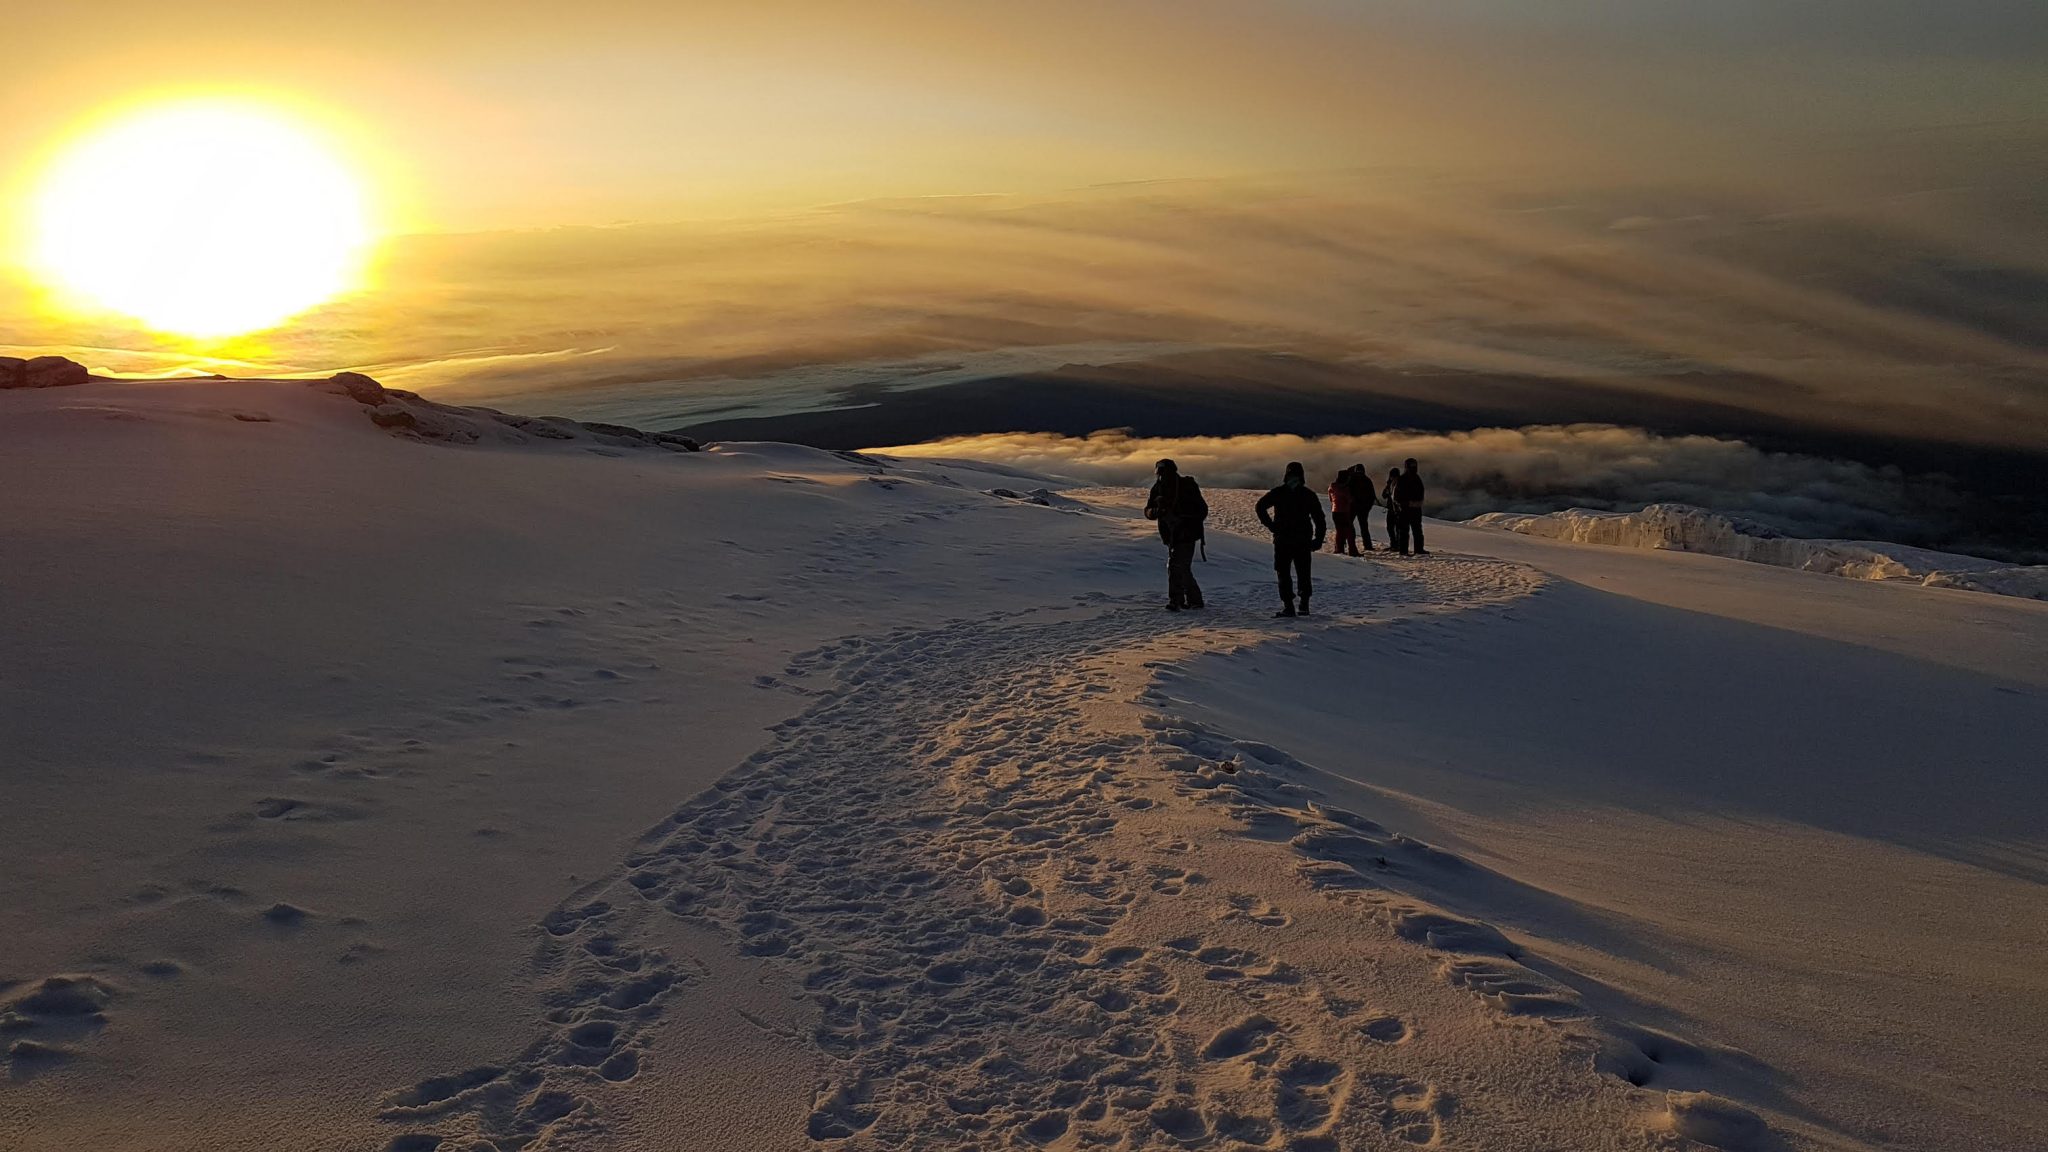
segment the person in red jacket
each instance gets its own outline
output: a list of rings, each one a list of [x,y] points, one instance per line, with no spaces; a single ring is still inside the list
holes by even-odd
[[[1358,517],[1354,509],[1354,478],[1352,470],[1347,469],[1335,475],[1327,490],[1331,504],[1331,514],[1335,527],[1334,552],[1354,556],[1361,555],[1357,546],[1355,524]]]

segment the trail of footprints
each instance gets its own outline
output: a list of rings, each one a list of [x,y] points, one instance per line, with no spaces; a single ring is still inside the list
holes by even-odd
[[[1178,721],[1159,721],[1163,739],[1195,755],[1179,789],[1199,800],[1225,804],[1248,837],[1286,841],[1299,857],[1297,871],[1309,886],[1370,916],[1401,938],[1448,954],[1438,973],[1447,984],[1471,990],[1506,1015],[1563,1018],[1591,1015],[1571,989],[1520,963],[1521,950],[1498,930],[1485,923],[1452,915],[1393,889],[1397,880],[1425,888],[1434,880],[1452,888],[1478,867],[1451,853],[1387,829],[1356,814],[1310,801],[1298,804],[1292,788],[1251,764],[1283,766],[1292,758],[1267,746],[1229,740]]]
[[[743,953],[789,967],[817,1013],[809,1041],[834,1060],[835,1074],[815,1087],[805,1133],[820,1145],[856,1149],[1251,1147],[1309,1152],[1440,1143],[1454,1104],[1439,1087],[1377,1068],[1368,1055],[1409,1041],[1407,1021],[1343,998],[1273,955],[1193,936],[1149,943],[1121,930],[1142,900],[1201,899],[1219,926],[1279,928],[1290,918],[1257,894],[1214,892],[1180,841],[1151,845],[1150,860],[1112,852],[1119,814],[1156,806],[1163,778],[1183,797],[1228,805],[1249,836],[1291,843],[1306,881],[1369,912],[1394,934],[1446,954],[1442,976],[1512,1014],[1551,1016],[1581,1012],[1569,992],[1522,966],[1501,934],[1378,889],[1371,872],[1447,855],[1311,801],[1272,771],[1286,756],[1158,719],[1149,729],[1110,732],[1090,723],[1084,705],[1111,689],[1106,659],[1172,631],[1154,612],[999,613],[969,625],[846,640],[798,658],[786,672],[814,701],[732,774],[648,832],[617,875],[590,887],[546,917],[535,960],[548,975],[544,1028],[514,1059],[426,1081],[388,1097],[383,1116],[401,1127],[392,1150],[603,1146],[612,1130],[605,1087],[633,1080],[645,1056],[648,1027],[671,997],[692,994],[702,974],[637,939],[644,918],[669,915],[727,932]],[[1206,1035],[1191,1035],[1182,997],[1193,988],[1222,989],[1245,1008],[1241,1018]],[[1318,601],[1337,616],[1414,590],[1392,581],[1337,585]],[[1300,998],[1340,1026],[1293,1036],[1275,998]],[[1341,1034],[1346,1050],[1313,1050]]]
[[[1444,911],[1413,894],[1416,890],[1454,893],[1490,872],[1460,856],[1385,828],[1354,813],[1302,799],[1303,790],[1280,778],[1287,769],[1305,767],[1271,746],[1227,738],[1180,720],[1154,717],[1149,720],[1164,742],[1189,753],[1176,789],[1200,802],[1223,804],[1247,838],[1285,842],[1297,856],[1297,873],[1311,889],[1384,925],[1391,934],[1442,955],[1435,974],[1447,986],[1468,991],[1502,1019],[1559,1024],[1594,1042],[1598,1069],[1638,1087],[1654,1083],[1667,1066],[1704,1066],[1720,1060],[1753,1067],[1751,1058],[1732,1050],[1716,1051],[1656,1029],[1597,1015],[1566,980],[1585,980],[1559,964],[1544,964],[1563,979],[1539,972],[1521,947],[1491,925]],[[1402,1044],[1411,1037],[1410,1025],[1395,1015],[1375,1015],[1358,1025],[1361,1035],[1379,1044]],[[1428,1109],[1435,1101],[1434,1089],[1419,1091],[1397,1085],[1398,1113]],[[1764,1130],[1762,1120],[1738,1104],[1716,1099],[1713,1106],[1738,1117],[1745,1129]],[[1400,1126],[1410,1136],[1426,1130],[1417,1119]]]

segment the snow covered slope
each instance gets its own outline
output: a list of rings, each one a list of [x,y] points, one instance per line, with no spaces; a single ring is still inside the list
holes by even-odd
[[[1012,472],[738,443],[693,452],[613,430],[446,410],[301,383],[200,381],[0,393],[0,1045],[0,1148],[424,1149],[1543,1148],[2038,1148],[2048,1126],[2030,1071],[2044,1034],[2043,789],[2030,754],[2048,735],[2048,606],[1432,525],[1433,560],[1319,560],[1319,618],[1277,623],[1265,541],[1229,532],[1250,495],[1219,494],[1205,615],[1159,613],[1163,554],[1126,493],[1050,493]]]
[[[2024,566],[1882,542],[1795,538],[1757,522],[1680,504],[1652,504],[1636,512],[1624,513],[1579,509],[1544,514],[1486,513],[1469,521],[1470,525],[1581,543],[1694,552],[1858,579],[1910,581],[1932,587],[1953,588],[2048,600],[2048,566]]]
[[[1519,559],[1560,578],[1494,619],[1460,613],[1307,635],[1298,644],[1188,661],[1162,689],[1188,729],[1285,749],[1293,782],[1344,808],[1458,854],[1458,867],[1382,879],[1384,885],[1505,932],[1546,987],[1617,1035],[1653,1037],[1633,1067],[1651,1084],[1817,1113],[1852,1147],[2030,1149],[2048,1137],[2028,1072],[2007,1063],[2048,1037],[2048,985],[2031,958],[2048,940],[2048,848],[2038,830],[2048,799],[2031,747],[2048,736],[2048,605],[1957,592],[1848,581],[1724,560],[1509,537]],[[1498,548],[1498,534],[1432,525],[1439,553]],[[1697,1062],[1660,1034],[1720,1047]]]

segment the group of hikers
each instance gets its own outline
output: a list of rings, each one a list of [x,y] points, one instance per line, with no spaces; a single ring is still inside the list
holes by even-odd
[[[1425,555],[1422,515],[1425,487],[1416,460],[1410,457],[1377,491],[1362,463],[1340,471],[1327,488],[1337,529],[1335,552],[1356,557],[1373,550],[1368,518],[1372,507],[1385,506],[1389,549],[1401,555]],[[1309,614],[1312,593],[1311,558],[1327,542],[1327,525],[1320,497],[1307,486],[1303,464],[1292,461],[1286,466],[1283,483],[1267,492],[1256,504],[1257,516],[1273,538],[1282,618]],[[1143,513],[1155,523],[1168,551],[1168,611],[1199,610],[1206,605],[1192,569],[1193,557],[1202,540],[1209,507],[1195,479],[1181,474],[1173,459],[1157,461],[1156,478]]]

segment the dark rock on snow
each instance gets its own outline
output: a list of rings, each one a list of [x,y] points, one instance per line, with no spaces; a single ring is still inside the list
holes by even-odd
[[[384,403],[388,397],[388,392],[379,382],[368,376],[357,372],[342,372],[334,375],[326,382],[336,390],[365,405],[376,405]]]
[[[82,365],[63,357],[55,356],[41,356],[25,360],[14,357],[0,357],[0,389],[61,387],[85,383],[90,377],[88,370]]]
[[[322,390],[349,397],[365,407],[372,422],[404,437],[443,443],[470,444],[486,439],[518,443],[531,438],[562,441],[591,440],[610,446],[696,452],[701,446],[690,437],[599,422],[583,422],[557,417],[531,417],[501,412],[490,408],[441,404],[407,391],[388,388],[362,373],[344,372],[311,384]]]

